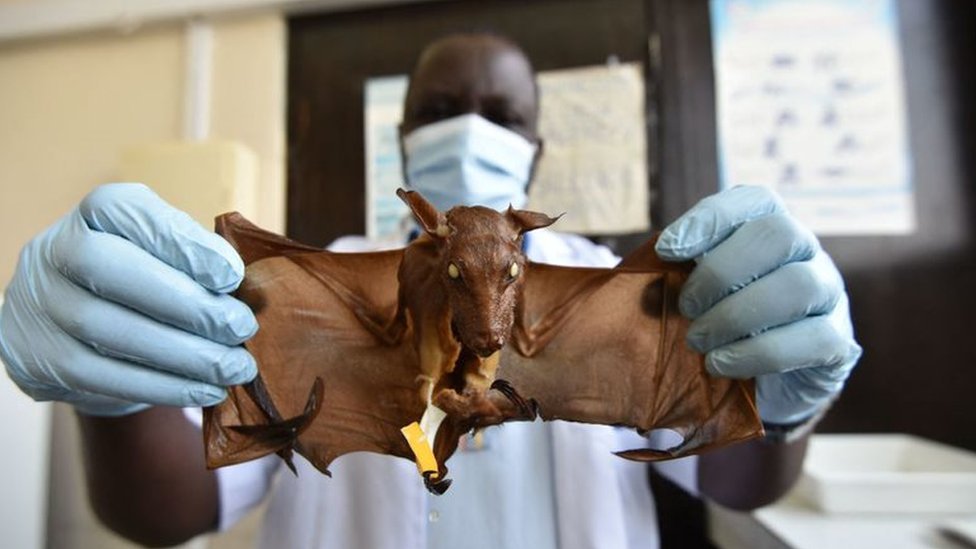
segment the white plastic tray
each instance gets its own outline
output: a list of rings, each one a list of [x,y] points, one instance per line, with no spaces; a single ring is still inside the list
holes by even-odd
[[[957,448],[909,435],[859,435],[816,435],[812,438],[797,491],[822,511],[834,513],[856,512],[871,513],[976,513],[976,454]]]

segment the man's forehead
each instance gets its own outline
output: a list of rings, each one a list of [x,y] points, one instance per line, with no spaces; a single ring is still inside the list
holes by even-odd
[[[501,37],[483,33],[472,33],[452,35],[435,41],[428,45],[421,53],[418,60],[418,70],[445,63],[470,62],[474,64],[485,64],[490,63],[497,59],[505,59],[511,62],[520,63],[531,71],[529,62],[520,48],[512,42]]]
[[[488,35],[473,34],[452,36],[433,43],[423,51],[413,74],[412,83],[418,92],[429,93],[450,93],[462,88],[474,88],[490,94],[503,95],[526,89],[534,90],[534,77],[529,61],[518,47],[504,39]]]

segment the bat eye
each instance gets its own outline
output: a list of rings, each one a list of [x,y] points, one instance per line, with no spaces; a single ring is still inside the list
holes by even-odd
[[[509,273],[510,277],[513,278],[517,277],[520,271],[520,269],[518,263],[513,262],[510,268]]]
[[[449,263],[447,270],[448,274],[451,279],[458,279],[460,276],[460,272],[457,266],[453,263]]]

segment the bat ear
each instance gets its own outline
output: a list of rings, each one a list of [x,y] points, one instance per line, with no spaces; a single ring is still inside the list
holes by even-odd
[[[419,193],[415,191],[408,191],[401,188],[397,190],[397,196],[401,198],[411,209],[415,218],[425,231],[432,236],[445,237],[448,235],[448,228],[445,215],[439,211]]]
[[[510,206],[505,214],[510,223],[515,227],[518,232],[519,236],[529,231],[550,226],[565,214],[561,214],[554,218],[543,213],[525,210],[516,210]]]

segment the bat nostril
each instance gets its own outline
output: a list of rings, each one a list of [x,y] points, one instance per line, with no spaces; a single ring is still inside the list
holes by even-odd
[[[496,336],[488,332],[483,332],[476,335],[472,340],[471,348],[475,353],[483,358],[489,356],[498,350],[504,343],[504,338]]]
[[[489,330],[471,332],[466,344],[474,353],[483,358],[487,357],[499,350],[505,343],[507,339],[504,334],[499,334]]]

